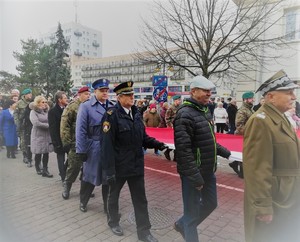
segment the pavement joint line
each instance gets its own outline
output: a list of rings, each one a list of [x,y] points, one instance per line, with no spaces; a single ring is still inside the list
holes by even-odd
[[[174,173],[161,170],[152,168],[150,167],[145,166],[145,169],[152,171],[158,172],[163,174],[172,175],[170,176],[180,177],[179,174],[174,174]],[[244,192],[244,189],[237,188],[235,187],[229,186],[222,184],[217,183],[217,186],[227,189],[236,191],[240,192]]]

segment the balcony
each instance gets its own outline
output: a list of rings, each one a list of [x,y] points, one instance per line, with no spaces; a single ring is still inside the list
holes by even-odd
[[[100,46],[99,43],[98,44],[95,40],[92,44],[93,46],[97,48],[98,47]]]
[[[75,32],[74,30],[74,35],[78,37],[81,37],[82,36],[82,32],[81,32],[77,30]]]
[[[82,52],[78,51],[76,51],[75,50],[74,55],[78,56],[82,56]]]

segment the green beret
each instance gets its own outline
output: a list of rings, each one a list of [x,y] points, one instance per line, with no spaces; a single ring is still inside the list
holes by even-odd
[[[171,98],[174,100],[180,99],[182,97],[179,95],[175,95]]]
[[[254,96],[254,92],[246,92],[242,95],[242,99],[244,99],[253,98]]]
[[[24,89],[21,93],[21,95],[25,95],[33,92],[32,91],[30,88],[26,88],[28,89]]]

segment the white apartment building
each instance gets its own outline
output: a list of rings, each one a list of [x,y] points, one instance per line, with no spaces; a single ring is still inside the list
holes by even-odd
[[[75,59],[81,59],[83,60],[95,58],[102,58],[102,34],[100,31],[84,26],[79,23],[73,22],[68,23],[61,23],[61,25],[65,39],[69,44],[69,49],[67,52],[71,59],[71,63]],[[55,42],[55,34],[57,30],[57,26],[52,28],[48,32],[41,35],[40,40],[45,44],[50,44]],[[82,80],[79,72],[73,66],[70,62],[72,79],[76,85],[76,83],[80,83]]]

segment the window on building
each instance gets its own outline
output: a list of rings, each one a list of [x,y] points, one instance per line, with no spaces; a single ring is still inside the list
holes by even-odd
[[[297,9],[288,9],[285,14],[285,32],[286,40],[295,40],[300,39],[300,10],[299,8]]]

